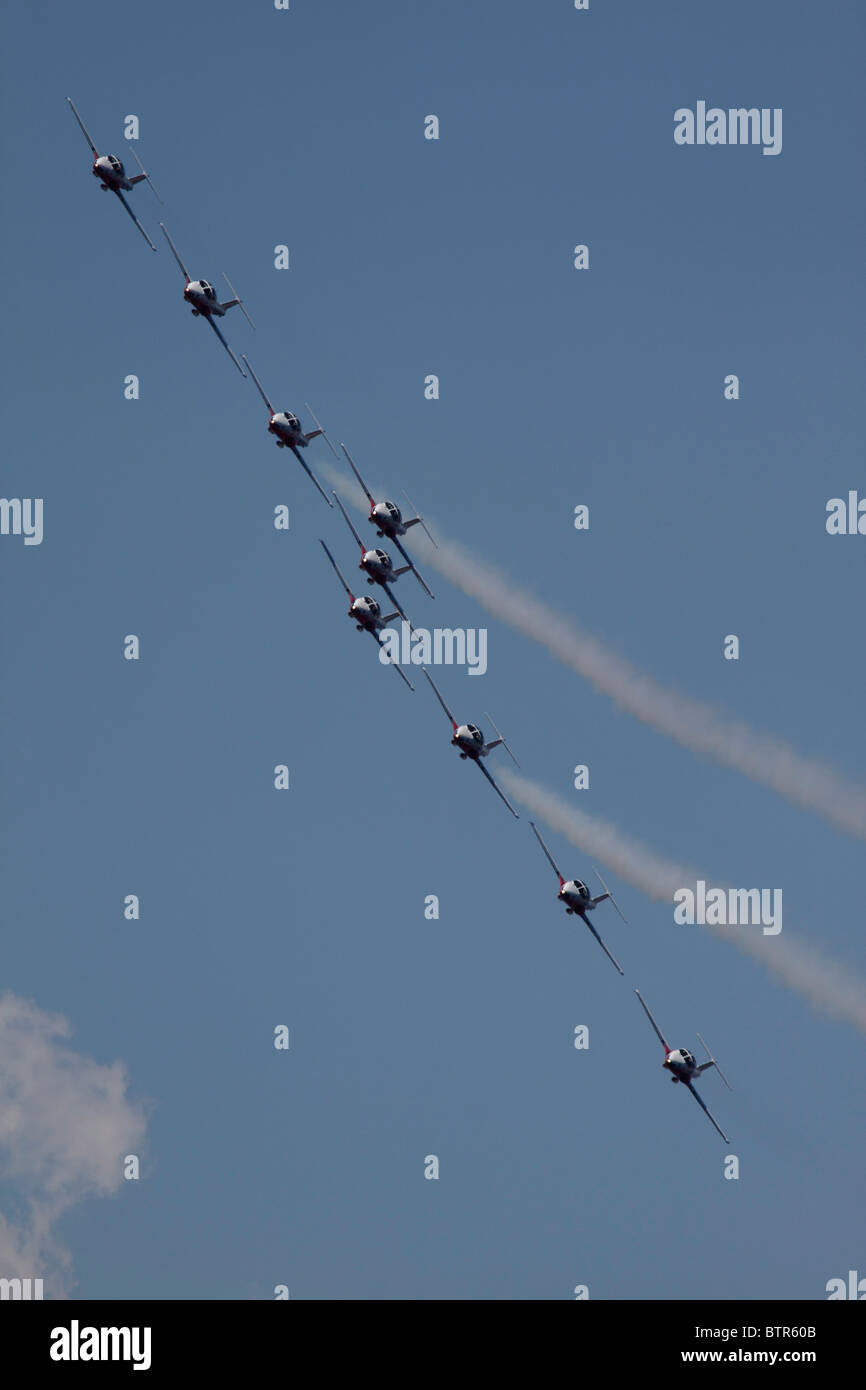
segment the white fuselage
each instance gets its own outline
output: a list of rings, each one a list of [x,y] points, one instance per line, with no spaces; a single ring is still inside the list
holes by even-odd
[[[451,742],[461,750],[461,755],[477,758],[484,755],[485,748],[483,735],[477,726],[467,725],[460,725],[455,728]]]
[[[693,1055],[685,1049],[674,1049],[668,1053],[662,1066],[671,1072],[674,1079],[684,1082],[690,1081],[698,1071]]]
[[[100,155],[94,161],[92,173],[108,188],[114,190],[122,189],[128,191],[132,189],[133,185],[126,176],[123,164],[116,156],[106,155]]]
[[[402,522],[402,515],[399,508],[394,504],[387,501],[372,505],[369,520],[376,526],[378,535],[385,535],[392,539],[406,534],[407,529]]]
[[[582,913],[591,906],[589,895],[584,885],[578,881],[563,881],[558,896],[572,912]]]
[[[387,580],[392,577],[393,566],[389,556],[384,551],[376,550],[367,550],[363,554],[359,567],[366,572],[371,582],[376,581]]]
[[[286,412],[275,412],[272,416],[268,429],[277,437],[277,441],[292,447],[306,447],[309,442],[301,430],[297,418]]]
[[[349,615],[361,626],[375,631],[380,624],[381,611],[378,603],[370,597],[363,595],[353,600]]]
[[[212,286],[206,281],[190,281],[184,290],[184,298],[198,313],[207,316],[224,316],[226,311],[219,302]]]

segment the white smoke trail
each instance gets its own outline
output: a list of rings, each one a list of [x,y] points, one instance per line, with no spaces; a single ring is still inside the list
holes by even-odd
[[[678,863],[662,858],[646,845],[620,832],[613,824],[576,809],[548,789],[506,768],[500,768],[497,777],[513,798],[582,851],[598,859],[653,900],[673,904],[674,892],[708,876]],[[801,938],[792,938],[787,929],[780,935],[766,938],[757,927],[710,926],[706,928],[762,964],[770,972],[821,1011],[835,1019],[852,1024],[866,1036],[866,981]],[[714,879],[713,886],[728,887]]]
[[[568,618],[522,592],[502,572],[475,557],[458,544],[443,540],[436,524],[438,549],[434,549],[422,534],[412,531],[412,544],[424,566],[432,566],[491,613],[522,634],[541,644],[554,656],[635,717],[693,751],[709,757],[776,791],[794,804],[808,808],[851,837],[866,840],[866,788],[850,782],[822,760],[804,757],[788,744],[729,717],[702,702],[668,689],[643,673]],[[367,508],[355,483],[329,464],[321,467],[340,495],[366,512]]]

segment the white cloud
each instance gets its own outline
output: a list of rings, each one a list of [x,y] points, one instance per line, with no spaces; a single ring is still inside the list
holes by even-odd
[[[146,1127],[144,1108],[127,1097],[128,1077],[123,1063],[101,1064],[70,1049],[66,1044],[72,1028],[63,1016],[48,1014],[32,1002],[7,992],[0,997],[0,1184],[5,1211],[0,1213],[0,1278],[43,1278],[45,1298],[66,1296],[73,1281],[70,1253],[56,1237],[55,1226],[62,1214],[87,1197],[111,1195],[123,1182],[123,1156],[129,1152],[140,1153]]]

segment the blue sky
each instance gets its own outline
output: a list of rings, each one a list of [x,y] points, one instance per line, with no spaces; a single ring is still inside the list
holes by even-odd
[[[163,218],[193,276],[230,274],[257,325],[231,312],[222,326],[279,407],[313,408],[376,489],[406,490],[444,529],[654,676],[864,780],[863,538],[826,535],[826,500],[866,486],[862,465],[861,8],[850,3],[608,4],[406,4],[170,5],[158,0],[141,10],[17,11],[5,21],[5,496],[45,498],[44,543],[5,537],[6,943],[2,986],[69,1021],[78,1054],[127,1067],[130,1100],[148,1113],[140,1181],[70,1205],[57,1224],[82,1297],[268,1299],[284,1283],[294,1299],[563,1299],[585,1283],[592,1298],[822,1298],[827,1279],[862,1266],[862,1037],[822,1017],[731,949],[621,883],[613,886],[631,925],[603,918],[625,981],[559,906],[533,835],[450,750],[444,717],[427,689],[408,693],[353,630],[319,537],[353,575],[356,548],[292,459],[273,447],[260,397],[181,302],[182,279],[164,244],[153,256],[115,201],[100,195],[65,97],[72,96],[99,148],[123,155],[123,117],[140,116],[140,153],[166,206],[138,187],[130,199],[154,239]],[[862,971],[862,849],[812,815],[646,729],[437,576],[433,604],[406,578],[415,624],[489,626],[488,674],[436,674],[460,718],[492,713],[528,774],[659,850],[740,884],[784,888],[787,921]],[[784,109],[783,153],[674,146],[673,112],[698,101]],[[674,1045],[709,1039],[735,1091],[707,1077],[703,1093],[732,1136],[730,1150],[665,1078],[631,986],[638,984]],[[567,873],[589,874],[578,853],[547,835]],[[591,790],[570,791],[574,764],[590,764]],[[741,660],[722,660],[724,634],[741,636]],[[125,894],[141,895],[141,921],[123,921]],[[125,634],[141,637],[141,661],[122,660]],[[290,1026],[291,1052],[273,1051],[274,1026]],[[740,1156],[740,1180],[722,1179],[725,1152]],[[590,246],[590,270],[572,269],[574,244]],[[573,530],[575,504],[591,507],[590,531]],[[272,790],[277,763],[290,766],[291,790]],[[292,510],[287,534],[270,522],[278,503]],[[123,399],[126,374],[140,376],[141,400]],[[729,372],[740,376],[740,401],[722,399]],[[439,1155],[439,1182],[423,1179],[425,1155]],[[292,268],[274,270],[274,246],[286,243]],[[588,1052],[571,1046],[579,1023],[591,1028]],[[440,140],[423,139],[427,114],[440,117]],[[440,400],[424,400],[427,374],[440,376]],[[440,920],[423,918],[429,893],[440,896]]]

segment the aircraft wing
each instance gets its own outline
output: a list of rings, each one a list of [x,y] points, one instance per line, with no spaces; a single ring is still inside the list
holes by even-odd
[[[290,444],[289,446],[296,458],[315,486],[329,507],[333,505],[309,467],[296,448]]]
[[[391,602],[404,621],[410,622],[407,616],[397,600],[388,584],[380,581],[383,589],[388,595]]]
[[[496,783],[494,779],[487,769],[479,759],[473,759],[480,770],[490,783],[511,812],[515,818],[519,818],[519,814],[510,803]]]
[[[190,284],[190,277],[187,270],[178,253],[168,233],[164,223],[160,223],[161,228],[177,263],[183,274],[187,283]]]
[[[667,1043],[660,1031],[651,1013],[642,998],[639,991],[635,988],[635,992],[657,1036],[665,1049],[666,1053],[670,1051]]]
[[[241,374],[244,378],[246,374],[232,351],[210,314],[202,315],[210,325]]]
[[[585,924],[611,962],[621,975],[624,975],[624,971],[608,949],[597,931],[585,915],[581,914]]]
[[[405,560],[424,590],[431,599],[435,597],[404,548],[399,539],[395,536],[393,539],[393,543]]]
[[[275,414],[274,409],[249,362],[246,356],[242,354],[242,358],[267,408],[272,416]]]
[[[99,158],[99,153],[90,136],[74,104],[71,99],[67,97],[67,101],[70,106],[75,117],[95,157]]]
[[[726,1143],[731,1142],[721,1129],[699,1094],[689,1082],[683,1082],[704,1111],[719,1134]]]
[[[360,548],[363,556],[367,548],[366,548],[347,513],[337,493],[333,490],[332,494],[337,502],[338,506],[341,511],[348,526]]]
[[[393,666],[397,673],[404,681],[410,690],[414,691],[414,687],[408,679],[399,664],[395,662],[384,663],[389,664]],[[370,629],[367,629],[374,638],[380,648],[384,648],[384,644],[378,634]]]
[[[432,688],[443,710],[451,723],[454,730],[458,727],[451,712],[445,703],[435,683],[426,668],[427,667],[423,667],[423,672]]]
[[[358,482],[371,504],[375,505],[375,500],[363,480],[344,443],[341,442],[341,447],[346,458]]]
[[[141,223],[134,213],[121,192],[117,189],[112,189],[125,209],[138,228],[145,240],[154,252],[158,249],[150,239]]]
[[[324,541],[320,539],[320,543],[325,551],[345,590],[352,604],[354,603],[355,597],[345,580],[333,556]]]
[[[555,873],[561,885],[565,881],[558,868],[540,834],[534,822],[530,822],[531,827],[540,844],[543,851]]]

